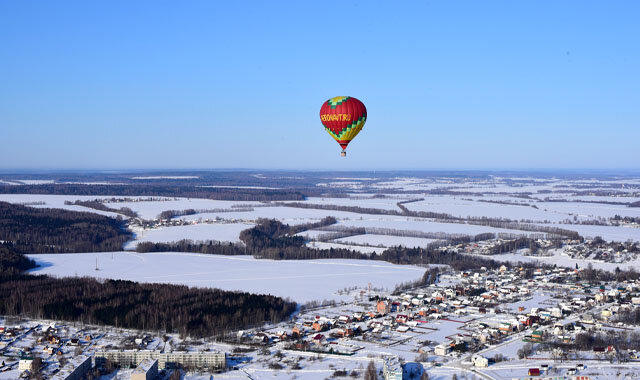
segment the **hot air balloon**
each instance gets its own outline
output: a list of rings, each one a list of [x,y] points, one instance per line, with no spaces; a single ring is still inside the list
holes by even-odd
[[[342,148],[341,156],[346,157],[346,149],[348,145],[362,129],[366,121],[367,111],[363,103],[359,100],[353,97],[345,96],[338,96],[327,100],[322,106],[320,112],[320,118],[325,129],[338,143]]]

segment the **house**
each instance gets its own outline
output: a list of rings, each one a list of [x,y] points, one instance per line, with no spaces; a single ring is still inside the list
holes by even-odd
[[[447,345],[439,344],[441,345],[437,345],[434,349],[434,354],[437,355],[441,356],[445,356],[450,353],[451,348],[449,347],[451,346]]]
[[[472,358],[472,362],[475,367],[482,367],[480,368],[488,367],[488,359],[484,357],[480,356],[475,356]]]
[[[317,321],[315,321],[312,325],[313,330],[317,332],[323,331],[327,329],[327,327],[326,323]]]
[[[325,341],[325,336],[322,334],[316,334],[316,335],[312,337],[312,339],[313,343],[319,346],[323,345]]]
[[[406,323],[408,321],[408,317],[407,315],[399,314],[396,317],[396,322],[399,323]]]
[[[32,357],[20,357],[18,368],[20,371],[31,370],[31,366],[34,358]]]
[[[384,380],[403,380],[403,371],[401,366],[397,359],[387,359],[384,363],[383,370],[383,374]]]
[[[377,304],[376,309],[379,314],[385,314],[389,313],[390,309],[389,304],[384,301],[380,300]]]

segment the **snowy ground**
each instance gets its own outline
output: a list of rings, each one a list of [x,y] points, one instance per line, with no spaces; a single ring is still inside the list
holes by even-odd
[[[248,223],[205,223],[201,224],[166,227],[148,230],[135,231],[136,236],[135,240],[127,243],[124,249],[134,249],[141,242],[152,242],[156,243],[165,242],[173,242],[185,239],[196,241],[201,241],[214,240],[224,242],[238,242],[240,231],[251,228],[255,225]]]
[[[358,235],[337,239],[336,238],[335,242],[347,244],[366,245],[388,247],[398,246],[399,245],[411,248],[416,247],[425,247],[430,243],[431,243],[437,240],[433,239],[394,236],[367,234],[362,235]]]
[[[111,212],[102,211],[75,205],[65,205],[65,201],[73,202],[77,200],[85,201],[99,199],[110,198],[113,196],[91,196],[69,195],[51,195],[29,194],[0,194],[0,201],[17,204],[28,204],[32,207],[45,208],[56,208],[77,211],[91,212],[112,217],[122,216],[122,215]],[[117,207],[117,203],[113,208],[119,208],[123,206]],[[36,203],[44,203],[42,204],[34,204]]]
[[[170,283],[201,287],[213,287],[228,290],[239,290],[257,293],[267,293],[292,299],[302,303],[314,300],[334,299],[339,300],[352,300],[349,296],[335,294],[339,290],[352,286],[366,287],[370,281],[373,287],[393,289],[397,283],[416,280],[424,274],[425,268],[413,266],[395,265],[389,263],[352,260],[318,260],[284,261],[258,260],[248,256],[227,256],[181,253],[155,253],[141,254],[129,252],[109,253],[57,254],[28,255],[41,266],[31,271],[38,274],[49,274],[59,276],[87,276],[101,278],[122,279],[145,282]],[[97,258],[99,270],[95,270]]]

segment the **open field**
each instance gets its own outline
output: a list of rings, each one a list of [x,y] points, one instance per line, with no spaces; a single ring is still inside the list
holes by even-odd
[[[35,274],[49,274],[57,276],[87,276],[99,278],[122,279],[135,281],[167,283],[201,287],[212,287],[228,290],[239,290],[257,293],[267,293],[292,299],[301,303],[310,301],[328,299],[345,300],[351,297],[335,294],[338,290],[355,286],[365,288],[370,281],[376,287],[393,289],[398,283],[419,279],[423,275],[425,268],[389,264],[385,262],[378,262],[351,260],[324,260],[290,261],[257,260],[249,256],[226,256],[180,253],[153,253],[141,254],[129,252],[105,253],[57,254],[30,255],[40,266],[31,272]],[[97,261],[99,270],[95,270]]]

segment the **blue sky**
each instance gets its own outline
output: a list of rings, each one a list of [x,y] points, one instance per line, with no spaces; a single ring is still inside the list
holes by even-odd
[[[0,169],[211,168],[373,169],[417,169],[640,168],[640,1],[422,1],[418,2],[234,1],[147,2],[117,1],[1,1],[0,10]],[[367,126],[349,146],[347,159],[339,157],[340,148],[324,130],[317,115],[323,100],[342,94],[362,99],[368,110]]]

